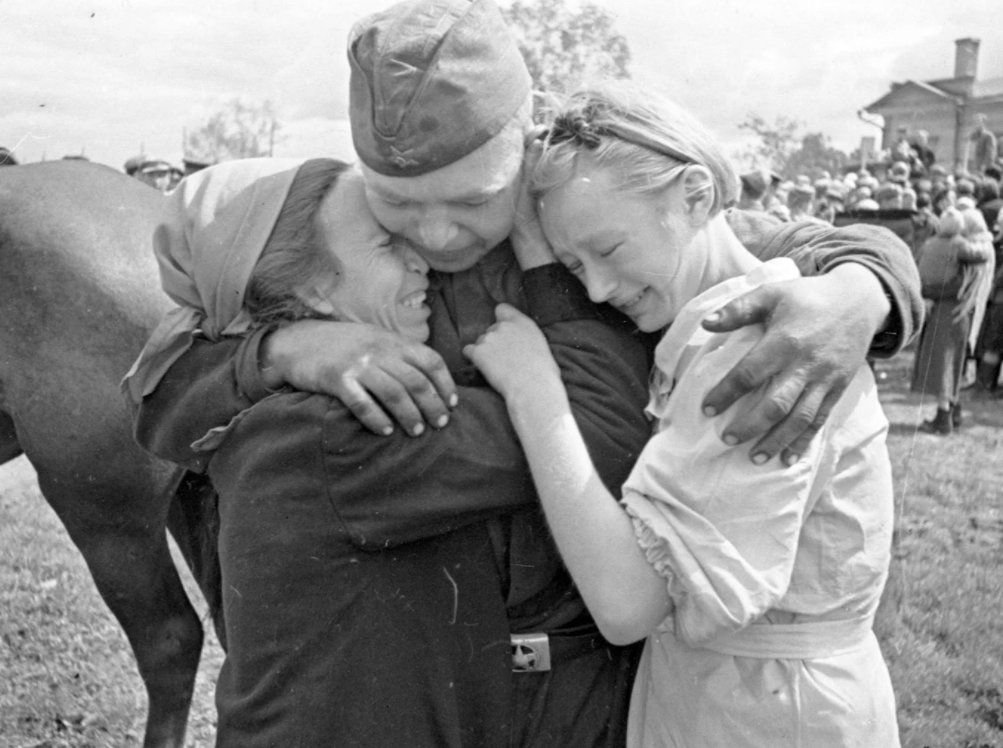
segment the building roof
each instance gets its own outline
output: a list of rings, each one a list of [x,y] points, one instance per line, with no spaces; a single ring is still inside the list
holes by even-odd
[[[931,81],[925,81],[907,80],[903,82],[893,82],[890,91],[877,100],[865,106],[864,110],[868,111],[879,110],[895,103],[895,99],[908,89],[914,90],[926,95],[960,104],[966,103],[964,98],[955,94],[948,90],[950,84],[955,83],[960,79],[953,78]],[[983,81],[977,81],[973,83],[971,94],[967,98],[967,104],[977,104],[984,100],[996,100],[1003,99],[1003,76]]]
[[[890,91],[877,100],[865,106],[865,110],[869,111],[882,108],[893,102],[894,99],[903,93],[904,89],[915,89],[926,95],[954,102],[961,103],[957,97],[941,89],[930,83],[912,80],[901,82],[893,82]]]
[[[1000,77],[979,82],[978,81],[974,84],[972,97],[977,99],[990,98],[995,98],[1003,96],[1003,77]]]

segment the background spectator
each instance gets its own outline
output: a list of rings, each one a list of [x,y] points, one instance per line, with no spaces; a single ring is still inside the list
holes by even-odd
[[[166,161],[161,159],[148,159],[141,164],[135,173],[134,176],[146,184],[162,192],[167,192],[172,186],[172,171],[174,167]]]
[[[970,144],[972,148],[972,170],[977,174],[983,174],[985,169],[996,164],[997,158],[997,141],[995,136],[986,126],[986,115],[980,113],[975,116],[976,127],[969,137]]]
[[[128,158],[123,165],[123,171],[129,176],[137,177],[136,173],[146,160],[146,156],[141,154]]]
[[[767,175],[761,171],[753,171],[740,176],[741,191],[737,207],[744,210],[765,211],[764,199],[770,186]]]

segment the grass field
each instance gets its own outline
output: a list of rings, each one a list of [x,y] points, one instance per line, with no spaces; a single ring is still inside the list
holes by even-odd
[[[902,743],[909,748],[1003,748],[1003,440],[1003,402],[967,403],[965,428],[948,439],[916,432],[915,425],[932,410],[906,391],[908,358],[880,365],[882,398],[892,426],[889,441],[896,472],[897,501],[901,509],[899,611],[880,632],[898,698]],[[30,466],[21,458],[0,470],[0,748],[33,748],[129,746],[141,744],[146,697],[124,637],[98,596],[81,559],[56,518],[38,493]],[[214,730],[213,683],[222,655],[210,632],[200,671],[189,730],[190,746],[212,746]]]

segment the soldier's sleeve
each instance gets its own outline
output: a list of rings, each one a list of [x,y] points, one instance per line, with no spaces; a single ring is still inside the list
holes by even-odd
[[[737,236],[751,252],[764,261],[781,256],[792,258],[804,275],[814,275],[827,272],[842,263],[853,262],[864,266],[876,275],[884,288],[891,305],[891,311],[885,328],[872,341],[871,356],[888,357],[900,351],[921,328],[924,310],[918,271],[909,247],[891,231],[881,226],[858,224],[836,227],[814,222],[777,223],[748,212],[732,210],[725,215]]]

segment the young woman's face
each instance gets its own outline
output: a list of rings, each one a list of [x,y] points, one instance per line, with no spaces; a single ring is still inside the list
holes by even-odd
[[[337,259],[341,268],[336,281],[325,290],[320,290],[313,306],[319,311],[342,320],[376,324],[414,341],[423,342],[429,337],[428,319],[430,312],[426,299],[428,266],[406,241],[392,236],[378,224],[368,207],[361,175],[354,170],[343,174],[322,202],[316,218],[328,248]]]
[[[656,331],[670,324],[683,305],[698,293],[702,266],[699,258],[686,251],[696,233],[682,214],[678,182],[657,194],[645,195],[616,189],[607,171],[582,163],[573,178],[545,196],[538,209],[543,230],[556,255],[584,284],[592,300],[598,303],[607,302],[628,316],[644,331]]]

